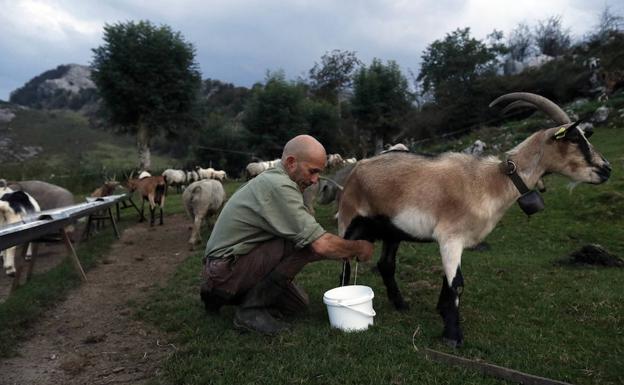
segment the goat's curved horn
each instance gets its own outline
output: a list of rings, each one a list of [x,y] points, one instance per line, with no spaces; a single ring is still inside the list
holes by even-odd
[[[529,102],[522,100],[517,100],[507,105],[501,112],[504,115],[511,111],[511,110],[523,108],[529,108],[533,109],[537,108],[535,105]]]
[[[532,104],[545,113],[558,124],[566,124],[571,123],[571,120],[565,112],[565,111],[553,102],[546,98],[537,94],[522,92],[516,92],[503,95],[499,97],[489,104],[489,108],[502,101],[521,100]]]

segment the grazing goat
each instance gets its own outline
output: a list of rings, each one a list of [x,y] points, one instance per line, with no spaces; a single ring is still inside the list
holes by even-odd
[[[214,179],[218,180],[222,182],[227,178],[227,175],[225,171],[223,170],[214,170],[212,175],[212,179]]]
[[[103,185],[99,187],[90,194],[90,197],[97,198],[99,198],[109,196],[113,194],[116,189],[120,184],[119,182],[114,180],[109,180],[105,181]]]
[[[11,188],[6,187],[6,183],[4,180],[0,186],[0,226],[11,224],[22,220],[22,216],[29,213],[41,211],[36,200],[28,194],[22,191],[12,191]],[[16,247],[14,246],[2,251],[2,255],[4,260],[4,265],[5,273],[10,276],[14,276],[16,272],[15,263],[15,253]],[[32,249],[29,243],[26,256],[32,255]]]
[[[450,346],[462,346],[463,334],[460,324],[459,302],[464,283],[460,268],[463,249],[479,244],[490,232],[516,200],[526,213],[530,214],[540,209],[541,198],[533,189],[543,175],[550,173],[561,174],[575,181],[596,184],[604,183],[609,177],[611,170],[610,163],[586,140],[591,134],[580,129],[577,122],[572,124],[564,111],[551,101],[538,95],[523,93],[511,93],[497,98],[490,106],[503,101],[522,100],[530,103],[547,113],[559,126],[538,131],[508,152],[503,160],[493,157],[478,157],[466,154],[448,153],[432,157],[407,153],[393,152],[360,161],[347,179],[339,206],[338,221],[339,234],[349,239],[383,240],[381,256],[377,266],[387,289],[388,296],[398,310],[408,308],[395,281],[396,253],[401,241],[437,241],[442,259],[444,277],[437,308],[444,322],[443,338]],[[349,279],[349,266],[345,264],[346,283]]]
[[[200,229],[204,218],[213,216],[218,213],[225,200],[225,192],[221,183],[216,180],[209,179],[195,182],[188,186],[182,194],[183,203],[186,211],[193,221],[191,237],[188,242],[191,249],[201,241]]]
[[[144,206],[146,199],[149,203],[150,207],[150,226],[154,226],[154,212],[157,203],[160,211],[160,225],[163,225],[163,209],[165,201],[166,190],[167,186],[163,176],[151,176],[140,179],[133,179],[129,178],[127,182],[127,187],[130,192],[138,191],[142,197],[139,222],[145,221],[144,210]]]
[[[281,161],[279,158],[271,161],[267,161],[255,162],[249,163],[246,167],[246,179],[249,180],[255,177],[264,171],[268,169],[276,167],[276,165]]]
[[[162,176],[164,177],[167,186],[175,186],[178,193],[180,193],[183,185],[187,183],[187,176],[186,172],[182,170],[172,169],[167,169],[162,172]]]

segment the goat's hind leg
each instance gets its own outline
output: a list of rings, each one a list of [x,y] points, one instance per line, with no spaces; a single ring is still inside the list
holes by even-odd
[[[463,291],[464,282],[460,267],[461,260],[461,256],[463,249],[461,244],[449,242],[450,243],[440,244],[440,249],[445,273],[437,307],[438,311],[443,319],[444,323],[443,339],[449,346],[456,347],[462,346],[463,342],[463,332],[460,323],[459,307],[460,297]]]
[[[377,266],[387,290],[388,297],[398,311],[403,311],[408,310],[409,306],[405,301],[399,289],[395,278],[396,264],[396,255],[400,242],[401,241],[394,241],[384,240],[383,242],[381,256]]]

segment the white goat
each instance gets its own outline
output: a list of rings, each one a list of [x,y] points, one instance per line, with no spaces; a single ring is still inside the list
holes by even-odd
[[[460,346],[464,340],[459,320],[459,297],[464,285],[460,268],[463,249],[479,244],[490,232],[516,200],[528,215],[540,208],[541,197],[532,190],[543,175],[550,173],[561,174],[575,181],[596,184],[603,183],[610,177],[611,165],[586,139],[591,133],[582,131],[576,123],[572,124],[563,110],[549,100],[537,95],[525,93],[513,93],[499,97],[490,106],[502,101],[521,100],[527,101],[550,115],[560,126],[538,131],[508,152],[505,160],[491,157],[482,158],[466,154],[450,153],[429,157],[409,153],[393,152],[360,161],[346,180],[338,214],[339,233],[347,239],[383,240],[383,246],[378,266],[387,290],[388,296],[398,310],[407,308],[394,277],[396,265],[395,258],[400,241],[438,241],[445,274],[437,308],[444,321],[443,339],[452,346]],[[344,273],[348,279],[348,264]]]
[[[191,249],[201,241],[200,229],[204,218],[212,216],[218,212],[225,200],[225,192],[222,185],[219,181],[209,179],[195,182],[189,185],[183,193],[182,197],[186,211],[193,221],[191,237],[188,241]]]
[[[227,175],[225,171],[223,170],[214,170],[212,175],[212,179],[214,179],[218,180],[222,182],[227,178]]]
[[[329,154],[327,157],[327,168],[335,168],[343,165],[344,161],[341,155],[336,153],[337,154]]]
[[[13,191],[6,186],[6,181],[0,187],[0,226],[18,222],[22,220],[23,215],[34,212],[39,212],[40,208],[36,200],[26,193],[22,191]],[[16,272],[15,263],[15,253],[16,247],[14,246],[2,251],[4,262],[4,268],[7,275],[14,276]],[[28,243],[27,256],[32,256],[32,247]]]
[[[206,169],[204,169],[198,166],[196,170],[198,174],[200,180],[205,179],[212,179],[213,177],[214,169],[210,167]]]
[[[165,179],[167,186],[175,186],[178,193],[180,193],[183,185],[187,183],[187,177],[186,172],[182,170],[172,169],[166,169],[161,174]]]
[[[195,171],[187,171],[186,173],[187,183],[192,183],[192,182],[200,180],[199,177],[198,173]]]
[[[258,175],[264,171],[277,166],[277,165],[282,160],[278,158],[271,161],[267,161],[255,162],[249,163],[246,167],[246,174],[247,180],[251,179]]]

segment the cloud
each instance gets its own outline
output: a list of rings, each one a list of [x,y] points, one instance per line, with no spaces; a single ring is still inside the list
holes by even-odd
[[[615,14],[624,15],[624,2],[612,0],[597,5],[594,0],[527,0],[514,2],[495,0],[270,0],[104,0],[97,1],[64,0],[0,0],[0,88],[0,99],[7,99],[9,92],[44,71],[66,63],[89,64],[92,57],[91,49],[101,45],[103,25],[134,20],[149,20],[156,24],[166,24],[183,35],[187,41],[194,44],[203,76],[248,86],[263,79],[267,70],[283,69],[289,79],[304,75],[324,53],[336,49],[355,51],[366,64],[376,57],[384,60],[396,60],[404,71],[418,71],[422,52],[431,43],[458,28],[470,27],[472,36],[483,40],[494,28],[509,33],[520,21],[532,25],[551,16],[561,15],[564,27],[569,27],[576,37],[580,37],[596,25],[599,14],[607,4]]]

